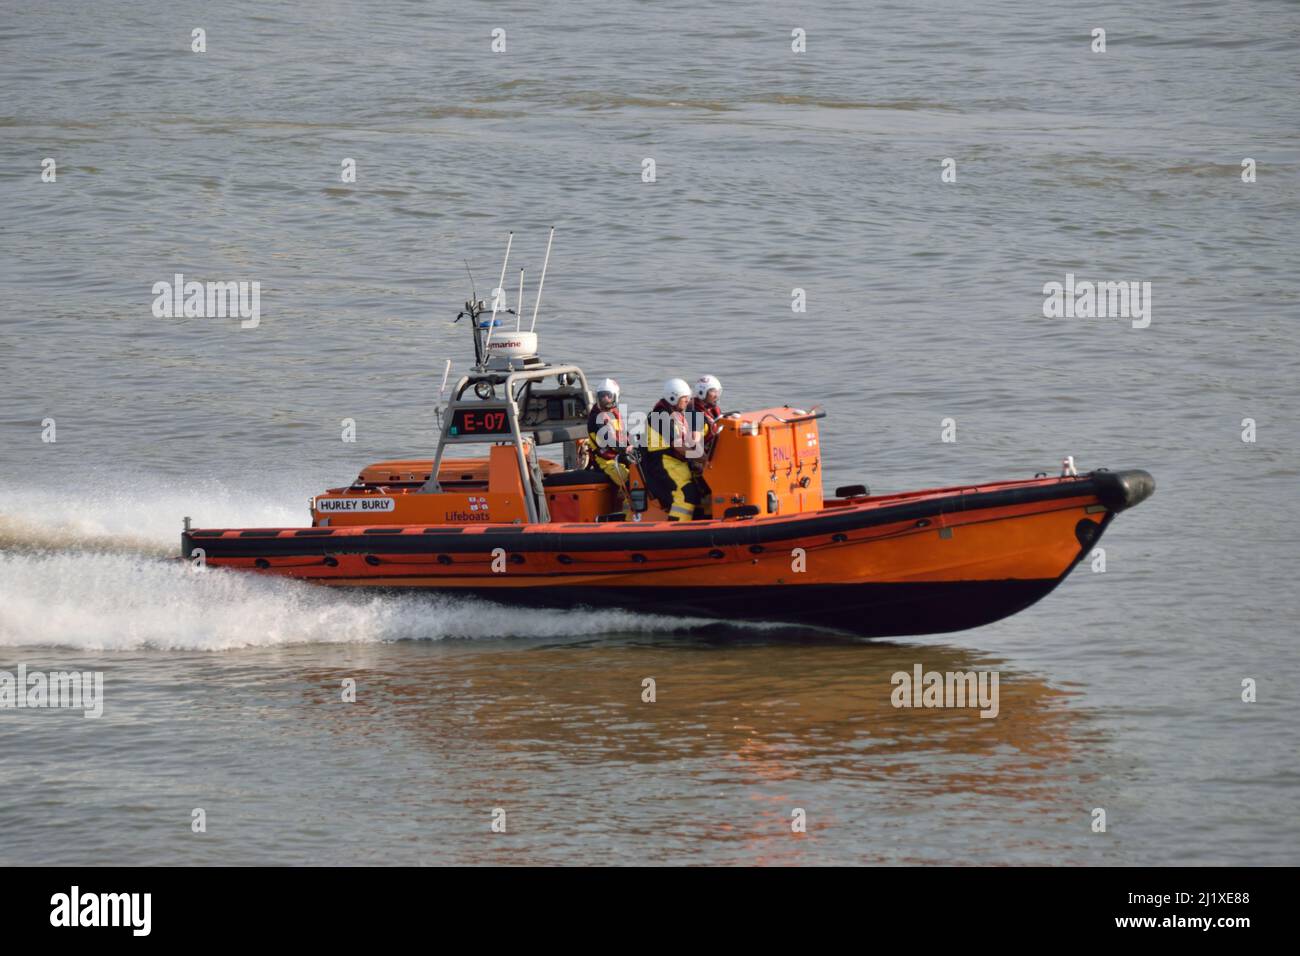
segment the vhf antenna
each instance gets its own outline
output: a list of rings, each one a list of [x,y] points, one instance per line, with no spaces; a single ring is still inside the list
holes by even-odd
[[[540,305],[545,276],[549,262],[549,257],[555,230],[555,226],[552,226],[549,234],[543,269],[535,301],[535,305],[530,326],[530,333],[534,331],[536,322],[538,309]],[[522,310],[522,302],[520,307]]]
[[[520,332],[520,324],[523,305],[524,269],[521,267],[519,275],[519,291],[516,309],[516,332]]]
[[[507,247],[497,288],[494,292],[494,298],[492,314],[488,329],[488,334],[484,343],[482,361],[486,365],[488,358],[488,348],[494,327],[499,306],[505,295],[504,284],[504,279],[513,238],[512,230],[508,235]]]
[[[473,307],[477,304],[477,298],[476,287],[469,264],[467,259],[464,260],[466,266],[467,272],[471,282],[472,297],[471,302],[471,311],[473,311]]]

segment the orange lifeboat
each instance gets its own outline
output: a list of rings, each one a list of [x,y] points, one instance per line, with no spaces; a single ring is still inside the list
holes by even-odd
[[[584,466],[582,450],[592,396],[583,371],[575,365],[549,365],[535,356],[536,336],[484,333],[484,303],[469,302],[465,310],[474,332],[476,365],[456,385],[440,415],[441,435],[433,458],[381,462],[365,468],[351,485],[328,490],[312,500],[310,528],[186,529],[181,554],[194,562],[346,588],[459,594],[526,606],[625,608],[729,620],[771,621],[830,628],[872,638],[956,631],[996,621],[1041,600],[1094,546],[1117,514],[1142,502],[1155,491],[1152,476],[1142,470],[1104,471],[871,496],[862,485],[823,494],[820,409],[770,408],[723,417],[699,479],[705,493],[698,520],[671,523],[647,492],[634,460],[627,486],[616,487],[598,470]],[[486,447],[486,456],[457,457],[468,446]],[[560,451],[559,462],[541,457],[542,448]]]
[[[620,492],[599,472],[536,459],[531,445],[493,444],[486,458],[441,460],[437,490],[429,490],[433,459],[385,462],[368,467],[353,484],[314,498],[310,528],[194,529],[183,534],[182,552],[211,566],[242,569],[340,587],[454,593],[531,606],[613,606],[712,618],[811,624],[873,637],[944,632],[990,623],[1030,605],[1052,591],[1097,542],[1115,515],[1147,499],[1155,483],[1145,470],[1107,471],[880,495],[849,487],[823,499],[817,418],[785,407],[725,418],[712,458],[703,470],[713,516],[689,522],[669,522],[652,502],[631,521],[621,520]],[[529,521],[529,506],[544,508],[545,520]],[[521,470],[519,458],[539,465]],[[640,483],[633,468],[633,494]]]
[[[1149,497],[1155,485],[1147,471],[1129,470],[872,496],[828,499],[817,511],[672,523],[667,521],[384,525],[379,523],[296,529],[191,530],[183,535],[184,554],[194,556],[200,548],[207,565],[255,570],[334,586],[450,592],[533,606],[614,606],[713,618],[810,624],[875,637],[955,631],[996,621],[1029,606],[1053,590],[1096,543],[1115,515]]]

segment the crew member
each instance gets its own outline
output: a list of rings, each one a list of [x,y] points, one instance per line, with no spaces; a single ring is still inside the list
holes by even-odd
[[[717,437],[717,422],[722,415],[719,403],[722,392],[722,386],[719,380],[711,375],[704,375],[698,379],[695,385],[692,409],[697,415],[697,420],[702,422],[705,445],[705,459],[711,457],[714,443]]]
[[[626,459],[627,435],[617,407],[620,391],[618,383],[610,377],[596,384],[596,402],[591,409],[587,418],[588,444],[592,462],[626,495],[628,469],[624,463]]]
[[[667,512],[669,521],[691,520],[700,498],[688,461],[699,454],[698,436],[692,433],[688,411],[691,399],[691,388],[683,379],[675,378],[665,382],[662,399],[652,409],[646,432],[646,453],[641,456],[640,462],[648,491],[657,498]]]

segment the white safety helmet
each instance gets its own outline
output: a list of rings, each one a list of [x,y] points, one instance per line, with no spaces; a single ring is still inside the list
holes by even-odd
[[[617,402],[620,395],[620,387],[616,380],[609,378],[605,378],[596,384],[594,391],[598,402],[602,395],[607,393],[611,395],[613,402]]]
[[[722,384],[715,376],[709,375],[704,375],[698,379],[695,385],[695,397],[702,401],[706,400],[709,390],[716,390],[717,394],[716,400],[720,400],[722,393]]]
[[[671,405],[677,405],[681,398],[690,396],[691,392],[690,387],[686,381],[680,378],[674,378],[666,381],[663,388],[663,398]]]

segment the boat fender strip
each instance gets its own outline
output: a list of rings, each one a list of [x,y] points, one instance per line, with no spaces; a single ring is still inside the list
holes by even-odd
[[[1111,510],[1117,512],[1136,506],[1151,496],[1155,490],[1155,481],[1151,474],[1141,468],[1116,472],[1104,471],[1093,471],[1090,476],[1095,485],[1099,499]]]

